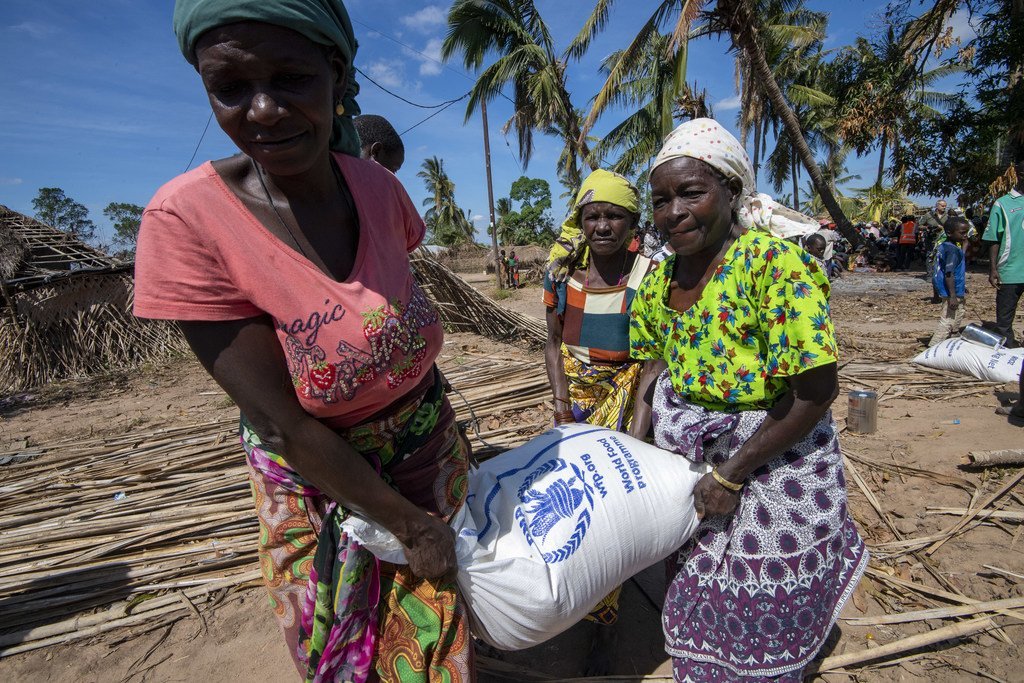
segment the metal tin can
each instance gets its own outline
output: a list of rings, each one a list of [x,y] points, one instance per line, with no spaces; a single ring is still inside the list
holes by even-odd
[[[878,400],[876,392],[868,390],[854,390],[849,392],[848,405],[847,427],[850,432],[862,434],[871,434],[875,432],[877,427],[877,412]]]
[[[1006,336],[1001,336],[996,333],[974,324],[968,324],[961,332],[961,338],[965,340],[994,348],[996,350],[1000,350],[1005,344],[1006,340]]]

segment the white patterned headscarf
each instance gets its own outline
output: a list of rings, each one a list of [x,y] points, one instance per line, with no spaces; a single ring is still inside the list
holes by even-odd
[[[681,124],[667,136],[662,148],[655,159],[652,169],[672,159],[683,157],[690,157],[707,163],[728,179],[738,179],[742,184],[742,189],[733,204],[737,219],[741,226],[748,228],[756,227],[770,232],[777,237],[785,239],[814,232],[819,228],[813,220],[788,207],[780,204],[768,195],[757,192],[753,169],[747,153],[738,140],[715,120],[708,118],[699,118]]]
[[[752,204],[756,197],[756,185],[752,165],[746,152],[738,140],[715,120],[708,118],[699,118],[682,123],[669,134],[655,160],[652,169],[670,160],[682,157],[694,158],[709,164],[727,178],[741,180],[742,188],[733,205],[740,221],[746,228],[756,224],[751,215]]]

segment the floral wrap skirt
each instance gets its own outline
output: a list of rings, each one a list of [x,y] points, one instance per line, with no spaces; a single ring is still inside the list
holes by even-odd
[[[429,581],[412,575],[407,566],[381,562],[344,533],[340,525],[349,513],[292,470],[283,457],[267,449],[243,417],[241,430],[260,527],[259,554],[261,568],[273,609],[299,672],[306,681],[383,681],[454,683],[473,680],[469,614],[453,578]],[[426,392],[399,405],[390,415],[346,430],[340,435],[374,467],[385,481],[417,505],[448,520],[465,499],[468,454],[436,370],[434,385]]]
[[[691,538],[670,561],[670,582],[662,614],[667,651],[674,657],[675,678],[680,681],[800,680],[800,673],[825,643],[828,633],[866,568],[869,553],[848,512],[846,485],[836,427],[829,411],[802,440],[755,471],[747,481],[734,515],[705,518]],[[688,402],[675,392],[667,372],[659,378],[654,394],[653,413],[655,441],[660,448],[678,453],[694,461],[718,465],[731,457],[758,429],[768,413],[760,409],[724,414]]]

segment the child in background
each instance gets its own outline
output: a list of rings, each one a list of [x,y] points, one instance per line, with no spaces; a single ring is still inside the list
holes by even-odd
[[[962,245],[967,236],[970,225],[965,218],[958,216],[950,216],[944,223],[946,241],[940,244],[937,251],[932,279],[939,296],[945,299],[946,303],[935,331],[928,346],[933,346],[958,333],[962,326],[964,315],[966,260]]]
[[[509,286],[514,289],[518,289],[520,285],[519,259],[517,257],[514,249],[510,251],[508,260],[509,280]]]
[[[803,249],[814,258],[820,270],[831,280],[832,278],[825,260],[825,254],[827,246],[826,238],[818,233],[813,233],[803,237],[802,243]]]

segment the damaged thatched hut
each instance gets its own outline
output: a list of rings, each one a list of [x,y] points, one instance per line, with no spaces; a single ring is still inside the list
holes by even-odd
[[[137,320],[131,313],[133,286],[132,263],[117,260],[55,229],[0,205],[0,388],[5,393],[44,384],[56,380],[132,365],[187,348],[178,328],[170,323]]]

